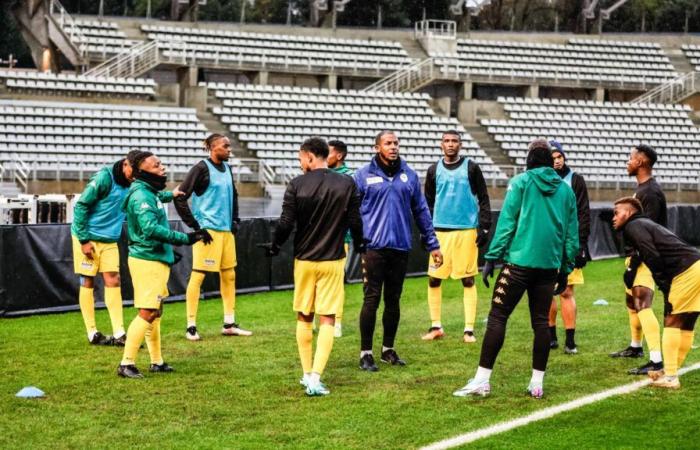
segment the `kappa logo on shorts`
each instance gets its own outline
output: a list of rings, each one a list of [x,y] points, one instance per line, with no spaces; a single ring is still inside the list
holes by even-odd
[[[500,297],[494,297],[493,300],[494,303],[503,304],[503,303]]]
[[[208,266],[212,266],[215,265],[216,262],[215,259],[207,258],[204,259],[204,264]]]
[[[81,263],[81,267],[86,269],[90,269],[93,268],[93,263],[88,261],[84,261]]]
[[[437,265],[433,264],[432,263],[429,267],[430,270],[437,270],[439,267]]]
[[[505,295],[506,294],[505,290],[501,287],[498,287],[495,291],[496,293]]]

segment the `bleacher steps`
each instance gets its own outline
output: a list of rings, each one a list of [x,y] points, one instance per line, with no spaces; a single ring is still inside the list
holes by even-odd
[[[486,128],[480,125],[465,125],[466,130],[478,144],[483,151],[493,160],[493,162],[503,170],[503,166],[511,166],[515,164],[503,151],[500,146],[487,131]]]
[[[668,56],[671,63],[679,74],[690,72],[692,72],[694,69],[685,55],[680,48],[664,48],[665,52]]]
[[[22,193],[21,189],[14,183],[10,182],[0,182],[0,196],[9,197],[14,197]]]

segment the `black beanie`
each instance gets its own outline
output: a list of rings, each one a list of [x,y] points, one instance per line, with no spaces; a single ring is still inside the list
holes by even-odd
[[[529,150],[526,161],[526,169],[528,170],[540,167],[553,167],[553,159],[549,145],[546,139],[536,139],[530,143]]]

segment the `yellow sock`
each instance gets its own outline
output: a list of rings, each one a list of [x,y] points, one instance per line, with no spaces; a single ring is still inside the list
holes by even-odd
[[[80,308],[86,329],[89,335],[97,331],[95,319],[94,296],[94,292],[93,288],[88,288],[81,286],[79,292],[79,302]]]
[[[147,332],[151,329],[152,325],[142,318],[137,315],[131,323],[127,332],[127,337],[124,349],[123,357],[121,365],[130,365],[134,364],[140,347]]]
[[[678,351],[678,368],[681,368],[684,362],[687,355],[692,347],[693,342],[694,338],[694,331],[681,330],[680,337],[680,345]]]
[[[477,299],[477,290],[475,285],[464,288],[464,295],[463,299],[464,307],[465,330],[473,331],[476,317]]]
[[[322,324],[319,328],[316,350],[313,363],[312,372],[321,375],[324,370],[330,355],[333,346],[334,336],[334,326],[332,325]]]
[[[150,330],[146,334],[146,342],[152,364],[163,364],[163,360],[161,352],[160,324],[160,318],[157,318],[152,322]]]
[[[205,273],[194,271],[192,270],[186,291],[186,309],[188,326],[194,326],[196,323],[197,312],[200,295],[200,289],[205,277]]]
[[[663,335],[663,347],[664,369],[665,375],[672,376],[676,376],[679,368],[678,360],[679,356],[679,348],[681,344],[681,330],[678,328],[673,328],[665,327]]]
[[[235,269],[228,269],[220,272],[220,292],[222,297],[225,323],[234,323],[234,315],[236,295],[235,288]]]
[[[659,323],[654,314],[653,310],[650,308],[645,308],[638,312],[639,321],[640,321],[643,332],[646,337],[648,348],[650,352],[655,351],[661,351],[661,340]]]
[[[641,324],[637,312],[633,309],[628,309],[629,319],[631,335],[631,340],[635,342],[639,342],[640,346],[643,338],[643,334]]]
[[[116,337],[121,337],[124,333],[123,314],[121,290],[121,287],[105,287],[105,303],[108,310],[112,326],[113,335]]]
[[[312,347],[313,335],[313,326],[312,322],[297,321],[296,335],[299,354],[303,371],[306,374],[311,372],[312,368],[312,357],[313,351]]]
[[[428,302],[432,327],[441,327],[441,308],[442,294],[441,287],[432,287],[428,286]]]

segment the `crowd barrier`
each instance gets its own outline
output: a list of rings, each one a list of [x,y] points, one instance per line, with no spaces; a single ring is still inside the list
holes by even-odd
[[[34,314],[77,310],[79,279],[73,272],[70,224],[0,225],[0,316],[11,317]],[[237,253],[236,285],[238,294],[291,288],[293,284],[293,269],[292,236],[282,249],[278,257],[268,259],[256,244],[269,241],[277,219],[257,218],[243,221],[236,237]],[[591,213],[591,235],[589,241],[589,249],[594,260],[621,255],[621,238],[599,219],[600,209],[593,209]],[[680,205],[669,207],[669,227],[691,245],[700,245],[700,205]],[[191,249],[184,246],[175,249],[184,256],[181,261],[172,267],[168,288],[171,294],[167,301],[183,300],[191,267]],[[414,230],[414,243],[408,265],[408,273],[412,276],[424,275],[427,269],[428,255],[421,247],[418,233]],[[122,294],[127,306],[134,295],[126,263],[127,257],[126,243],[123,239],[120,243]],[[350,283],[361,281],[360,257],[350,249],[347,279]],[[218,275],[208,274],[202,289],[204,297],[218,296]],[[102,301],[102,283],[99,279],[96,283],[96,302]],[[174,229],[188,231],[181,221],[170,221]],[[494,225],[499,212],[493,211]]]

